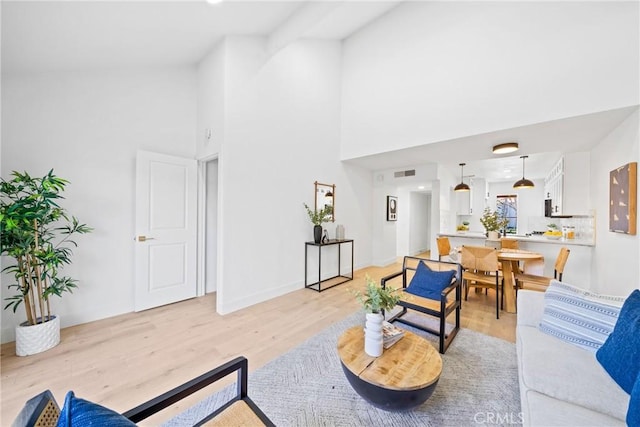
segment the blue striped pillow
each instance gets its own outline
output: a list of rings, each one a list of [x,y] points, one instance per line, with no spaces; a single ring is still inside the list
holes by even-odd
[[[544,313],[538,328],[543,332],[580,347],[593,351],[599,349],[613,330],[626,297],[600,295],[553,279],[544,295],[545,302]]]

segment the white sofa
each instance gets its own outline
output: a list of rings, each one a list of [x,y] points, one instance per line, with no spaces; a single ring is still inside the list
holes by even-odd
[[[626,426],[625,420],[630,398],[628,394],[617,385],[595,358],[595,353],[581,348],[541,332],[538,328],[544,309],[544,293],[525,290],[518,292],[516,339],[520,392],[524,426]]]

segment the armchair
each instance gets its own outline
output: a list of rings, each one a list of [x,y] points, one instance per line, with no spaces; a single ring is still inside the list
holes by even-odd
[[[391,286],[390,282],[401,277],[403,294],[397,305],[403,308],[400,312],[387,319],[390,322],[397,321],[439,336],[439,352],[444,354],[456,335],[460,327],[462,269],[460,264],[450,262],[438,261],[409,256],[405,256],[402,270],[387,276],[381,279],[381,285],[384,289],[387,285]],[[433,272],[453,272],[453,276],[443,289],[439,288],[435,293],[437,299],[410,294],[407,289],[412,283],[421,263]],[[420,323],[404,318],[410,309],[426,316],[427,323]],[[438,322],[438,328],[430,327],[428,323],[429,318],[436,318]],[[451,314],[455,314],[455,321],[453,325],[447,324],[446,320]]]

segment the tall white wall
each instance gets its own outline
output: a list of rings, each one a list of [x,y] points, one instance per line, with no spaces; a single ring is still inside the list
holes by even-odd
[[[304,279],[304,242],[312,239],[312,228],[302,204],[314,204],[314,181],[336,185],[336,223],[345,225],[346,237],[355,240],[355,267],[369,266],[371,259],[371,173],[358,168],[344,165],[339,161],[341,46],[338,42],[305,40],[293,43],[270,57],[267,53],[265,39],[254,37],[229,37],[225,43],[225,110],[224,139],[220,152],[220,210],[222,229],[220,259],[221,273],[218,284],[218,312],[226,313],[301,287]],[[335,223],[326,225],[332,236],[335,231]]]
[[[196,142],[196,151],[198,159],[206,158],[219,153],[224,139],[226,82],[225,63],[226,45],[224,39],[210,51],[197,66],[197,119]]]
[[[639,104],[639,50],[638,2],[405,2],[346,40],[344,46],[342,158],[346,159],[444,140],[632,105]]]
[[[592,289],[598,292],[615,295],[627,295],[634,289],[640,288],[640,267],[638,261],[640,257],[640,235],[627,235],[608,231],[609,221],[609,172],[614,169],[630,162],[638,162],[640,157],[639,114],[637,110],[610,134],[597,146],[591,151],[591,199],[596,216],[596,245],[593,251],[592,276],[591,285]]]
[[[2,169],[4,178],[8,178],[12,170],[27,171],[34,176],[43,175],[52,167],[59,176],[71,180],[63,205],[72,214],[95,229],[93,233],[78,237],[73,263],[64,271],[79,281],[78,289],[60,299],[53,297],[52,304],[55,312],[60,314],[63,327],[133,311],[134,246],[135,156],[138,149],[193,158],[196,122],[195,70],[190,67],[155,71],[141,70],[90,72],[65,72],[22,75],[2,75]],[[13,326],[25,317],[20,310],[17,315],[2,311],[2,341],[13,340]],[[2,277],[2,299],[7,296],[7,277]]]

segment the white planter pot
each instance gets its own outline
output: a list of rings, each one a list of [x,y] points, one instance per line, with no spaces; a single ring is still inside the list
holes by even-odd
[[[26,356],[36,354],[47,350],[56,346],[60,341],[60,320],[59,316],[52,316],[51,320],[44,323],[40,323],[35,325],[27,325],[24,323],[15,327],[16,343],[16,356]]]
[[[383,317],[381,313],[366,313],[365,336],[365,353],[370,356],[377,357],[381,356],[383,351],[383,336],[382,327]]]
[[[500,235],[498,231],[489,231],[488,234],[488,240],[492,240],[496,241],[500,239]]]

